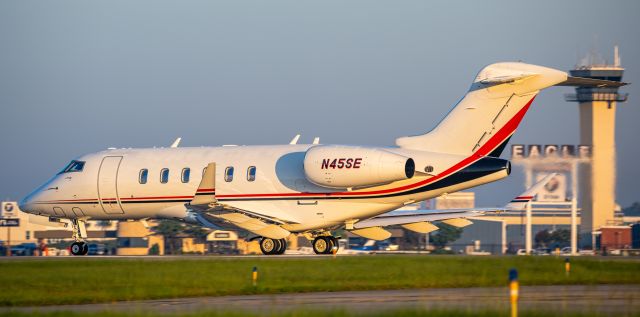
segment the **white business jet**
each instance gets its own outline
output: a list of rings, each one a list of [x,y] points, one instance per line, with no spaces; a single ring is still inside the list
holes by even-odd
[[[506,178],[510,172],[510,162],[499,157],[540,90],[557,85],[574,85],[600,87],[625,85],[618,82],[570,77],[563,71],[521,63],[498,63],[487,66],[479,72],[467,93],[433,130],[425,134],[397,138],[395,147],[372,147],[339,145],[297,144],[298,136],[288,145],[262,146],[178,147],[179,139],[171,148],[115,149],[84,155],[73,160],[60,172],[20,202],[20,208],[29,213],[45,216],[54,223],[68,218],[73,227],[72,254],[79,255],[87,253],[85,221],[89,220],[176,219],[213,228],[232,227],[244,229],[258,236],[263,254],[282,254],[286,248],[286,237],[293,233],[303,234],[311,240],[314,251],[319,254],[329,254],[338,244],[330,231],[342,228],[365,238],[381,240],[391,236],[385,226],[400,225],[409,230],[425,233],[438,229],[432,222],[441,221],[458,227],[471,224],[467,218],[481,215],[491,210],[421,210],[401,213],[393,211],[402,206]],[[534,190],[503,209],[518,209],[534,195]]]

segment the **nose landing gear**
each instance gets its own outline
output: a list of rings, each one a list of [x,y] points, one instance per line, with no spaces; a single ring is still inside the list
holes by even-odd
[[[81,241],[81,242],[73,242],[70,248],[72,254],[75,255],[86,255],[88,252],[88,247],[87,243]]]
[[[83,240],[87,238],[86,225],[85,220],[76,219],[72,219],[73,232],[72,236],[75,241],[70,248],[71,253],[75,256],[80,255],[86,255],[88,252],[88,244]]]

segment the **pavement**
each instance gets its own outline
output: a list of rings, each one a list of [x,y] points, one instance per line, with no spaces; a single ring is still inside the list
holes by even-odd
[[[360,312],[400,309],[484,309],[505,310],[509,309],[508,290],[505,286],[485,288],[411,289],[401,290],[329,292],[208,297],[183,298],[119,302],[100,304],[70,305],[8,308],[0,306],[0,312],[16,311],[23,312],[54,312],[71,311],[81,313],[88,313],[104,311],[115,312],[182,313],[208,311],[248,311],[254,313],[266,313],[294,311],[301,308],[315,310],[340,310]],[[528,310],[562,312],[596,312],[606,314],[628,314],[640,312],[640,285],[553,285],[551,286],[525,286],[520,288],[519,310]]]

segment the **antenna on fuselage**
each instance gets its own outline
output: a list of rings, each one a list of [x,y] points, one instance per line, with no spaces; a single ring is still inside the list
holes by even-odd
[[[297,134],[289,143],[291,145],[293,145],[297,144],[298,141],[301,135],[299,134]]]
[[[181,141],[181,137],[179,137],[171,144],[170,148],[177,148],[179,145]]]
[[[315,137],[312,144],[317,145],[320,143],[320,139],[319,137]]]

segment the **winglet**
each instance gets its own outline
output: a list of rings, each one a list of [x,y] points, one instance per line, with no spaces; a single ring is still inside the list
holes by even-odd
[[[181,137],[178,137],[171,145],[170,147],[173,148],[177,148],[179,145],[181,141]]]
[[[535,196],[551,179],[557,175],[557,173],[551,173],[545,177],[541,180],[528,189],[523,193],[516,197],[509,203],[505,207],[506,210],[522,210],[525,208],[526,204],[530,202]]]
[[[192,205],[206,205],[217,202],[215,195],[215,163],[209,163],[205,170],[203,177],[194,196],[194,197],[190,203]]]
[[[289,144],[292,145],[298,144],[297,143],[301,135],[299,134],[297,134],[290,142]]]

